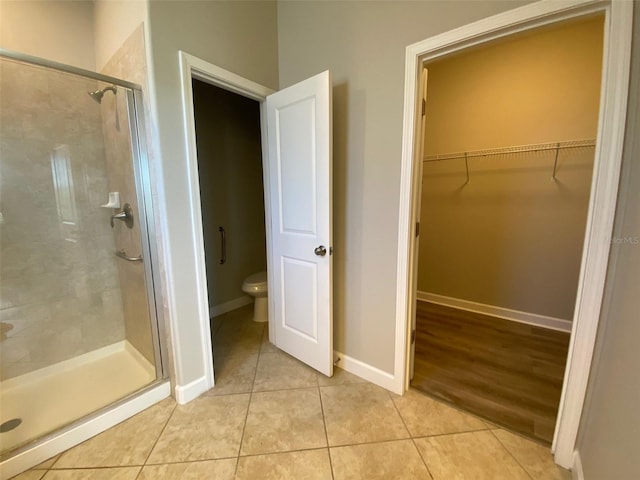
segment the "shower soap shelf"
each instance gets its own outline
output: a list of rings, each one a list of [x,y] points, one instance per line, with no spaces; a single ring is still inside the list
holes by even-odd
[[[120,205],[119,192],[109,192],[108,201],[106,204],[101,205],[102,208],[120,209]]]

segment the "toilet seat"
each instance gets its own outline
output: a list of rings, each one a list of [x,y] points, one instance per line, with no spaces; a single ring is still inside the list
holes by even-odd
[[[242,290],[248,293],[254,292],[256,293],[267,292],[267,271],[257,273],[253,274],[247,277],[244,281]]]

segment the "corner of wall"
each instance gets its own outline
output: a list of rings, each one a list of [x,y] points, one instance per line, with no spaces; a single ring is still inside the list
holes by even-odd
[[[584,480],[584,474],[581,457],[579,450],[575,450],[574,455],[573,464],[571,470],[572,476],[572,480]]]

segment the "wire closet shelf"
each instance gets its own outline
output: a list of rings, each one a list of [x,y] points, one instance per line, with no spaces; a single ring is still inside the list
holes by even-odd
[[[430,162],[443,161],[457,159],[464,159],[465,161],[467,176],[467,183],[469,182],[468,159],[473,158],[522,153],[531,153],[545,151],[555,151],[555,155],[552,179],[555,180],[559,150],[566,149],[589,147],[593,147],[597,144],[595,139],[588,139],[586,140],[578,140],[536,144],[506,147],[492,149],[478,150],[437,155],[431,155],[423,157],[423,162]]]

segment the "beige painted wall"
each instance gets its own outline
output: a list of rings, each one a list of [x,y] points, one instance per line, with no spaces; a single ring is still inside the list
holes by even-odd
[[[473,158],[469,160],[470,183],[466,185],[465,159],[423,163],[423,172],[418,290],[469,301],[568,320],[572,320],[580,267],[595,147],[560,150],[556,181],[551,181],[555,151]],[[550,142],[594,139],[597,131],[602,55],[603,18],[597,17],[560,26],[549,27],[444,59],[428,65],[425,154],[432,155]]]
[[[148,3],[144,0],[93,0],[93,8],[94,22],[93,26],[95,39],[95,61],[96,71],[101,71],[118,49],[128,40],[131,35],[146,19],[148,11]]]
[[[640,416],[637,411],[640,400],[640,383],[638,376],[640,365],[640,350],[637,343],[640,338],[640,322],[637,315],[640,310],[640,161],[640,14],[640,8],[635,8],[634,21],[632,67],[629,103],[621,179],[611,253],[594,359],[577,447],[582,459],[585,480],[596,480],[604,478],[637,478],[640,471],[640,458],[637,453],[640,442]]]
[[[210,308],[246,296],[241,287],[244,279],[251,274],[266,270],[266,249],[259,103],[224,90],[196,80],[193,87],[198,158],[198,168],[205,248],[208,293]],[[220,265],[221,243],[219,229],[220,225],[226,230],[226,262]]]
[[[90,70],[95,70],[96,64],[94,50],[93,23],[93,3],[89,1],[76,2],[58,1],[0,0],[0,47]]]
[[[199,330],[194,243],[191,233],[193,226],[189,215],[187,170],[180,90],[178,51],[182,50],[268,87],[278,88],[278,66],[276,2],[210,2],[188,1],[154,1],[149,4],[150,31],[158,134],[162,156],[162,179],[166,212],[162,228],[166,232],[168,268],[173,283],[170,287],[172,303],[171,310],[176,317],[177,331],[172,340],[173,346],[184,355],[176,364],[177,383],[181,385],[200,379],[205,373],[202,360],[205,354],[199,347],[202,343]]]
[[[405,50],[407,45],[466,24],[521,5],[528,2],[457,2],[366,1],[362,2],[278,2],[278,37],[280,86],[285,87],[326,69],[330,69],[333,75],[334,113],[334,226],[335,250],[334,267],[335,330],[334,347],[349,356],[387,372],[393,372],[395,327],[397,249]]]
[[[429,155],[508,146],[591,138],[596,136],[599,101],[602,52],[603,20],[600,16],[588,19],[545,28],[519,35],[514,39],[505,39],[459,54],[429,64],[427,119],[425,154]]]

